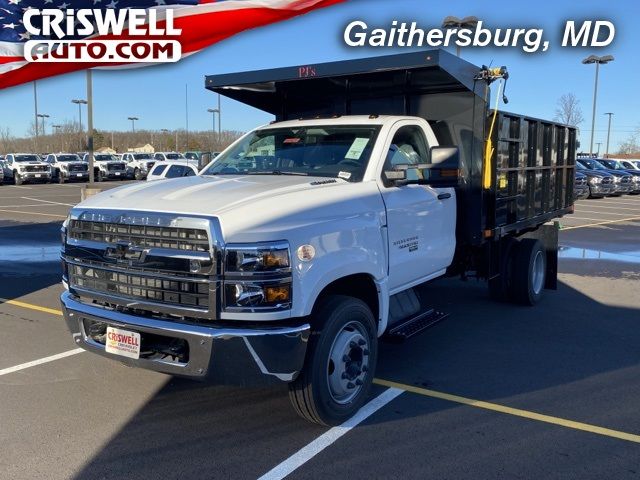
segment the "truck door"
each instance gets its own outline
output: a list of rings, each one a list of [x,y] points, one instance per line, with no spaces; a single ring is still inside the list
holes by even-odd
[[[387,220],[389,281],[390,292],[394,293],[439,275],[451,264],[455,247],[456,204],[454,189],[437,189],[424,185],[395,186],[384,181],[383,171],[392,169],[394,165],[409,164],[430,163],[429,152],[430,143],[422,126],[406,122],[398,122],[390,132],[386,145],[386,159],[380,173],[380,186],[386,209]],[[428,130],[432,146],[436,141],[432,131]]]

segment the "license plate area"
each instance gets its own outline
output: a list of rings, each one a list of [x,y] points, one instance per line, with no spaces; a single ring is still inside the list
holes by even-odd
[[[187,341],[181,338],[172,337],[143,332],[139,332],[139,359],[160,360],[164,363],[172,363],[178,365],[184,365],[188,363],[189,359],[189,345]],[[88,318],[84,318],[82,323],[87,340],[91,344],[104,347],[108,353],[112,353],[106,347],[108,340],[108,329],[121,330],[110,326],[104,322]],[[130,330],[123,330],[130,333],[137,333]]]
[[[105,350],[108,353],[136,359],[140,358],[141,344],[141,337],[139,333],[108,326],[106,330]]]

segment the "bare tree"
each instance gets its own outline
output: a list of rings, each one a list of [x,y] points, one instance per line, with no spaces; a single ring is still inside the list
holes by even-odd
[[[555,113],[554,120],[572,126],[577,126],[584,121],[583,113],[579,104],[580,102],[573,93],[565,93],[557,100],[557,107]]]
[[[638,154],[640,157],[640,126],[624,140],[619,146],[618,153],[623,154]]]

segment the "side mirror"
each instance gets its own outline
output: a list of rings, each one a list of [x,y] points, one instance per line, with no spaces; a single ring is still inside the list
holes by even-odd
[[[459,149],[456,147],[443,147],[437,146],[430,149],[431,163],[427,164],[408,164],[396,165],[393,170],[384,171],[385,183],[388,186],[401,186],[413,184],[425,185],[429,185],[435,188],[455,188],[459,186],[460,176],[460,168]]]

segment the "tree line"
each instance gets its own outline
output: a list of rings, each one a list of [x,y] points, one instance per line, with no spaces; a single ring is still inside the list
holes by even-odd
[[[127,152],[129,149],[149,144],[157,151],[221,151],[243,134],[238,131],[230,131],[214,132],[210,131],[162,130],[108,131],[110,130],[93,129],[94,150],[106,147],[111,148],[118,152]],[[12,135],[9,129],[0,127],[0,154],[19,152],[51,153],[56,152],[82,152],[88,150],[86,131],[82,130],[77,122],[67,121],[56,126],[45,125],[45,132],[39,124],[37,137],[32,123],[28,136],[18,137]]]

